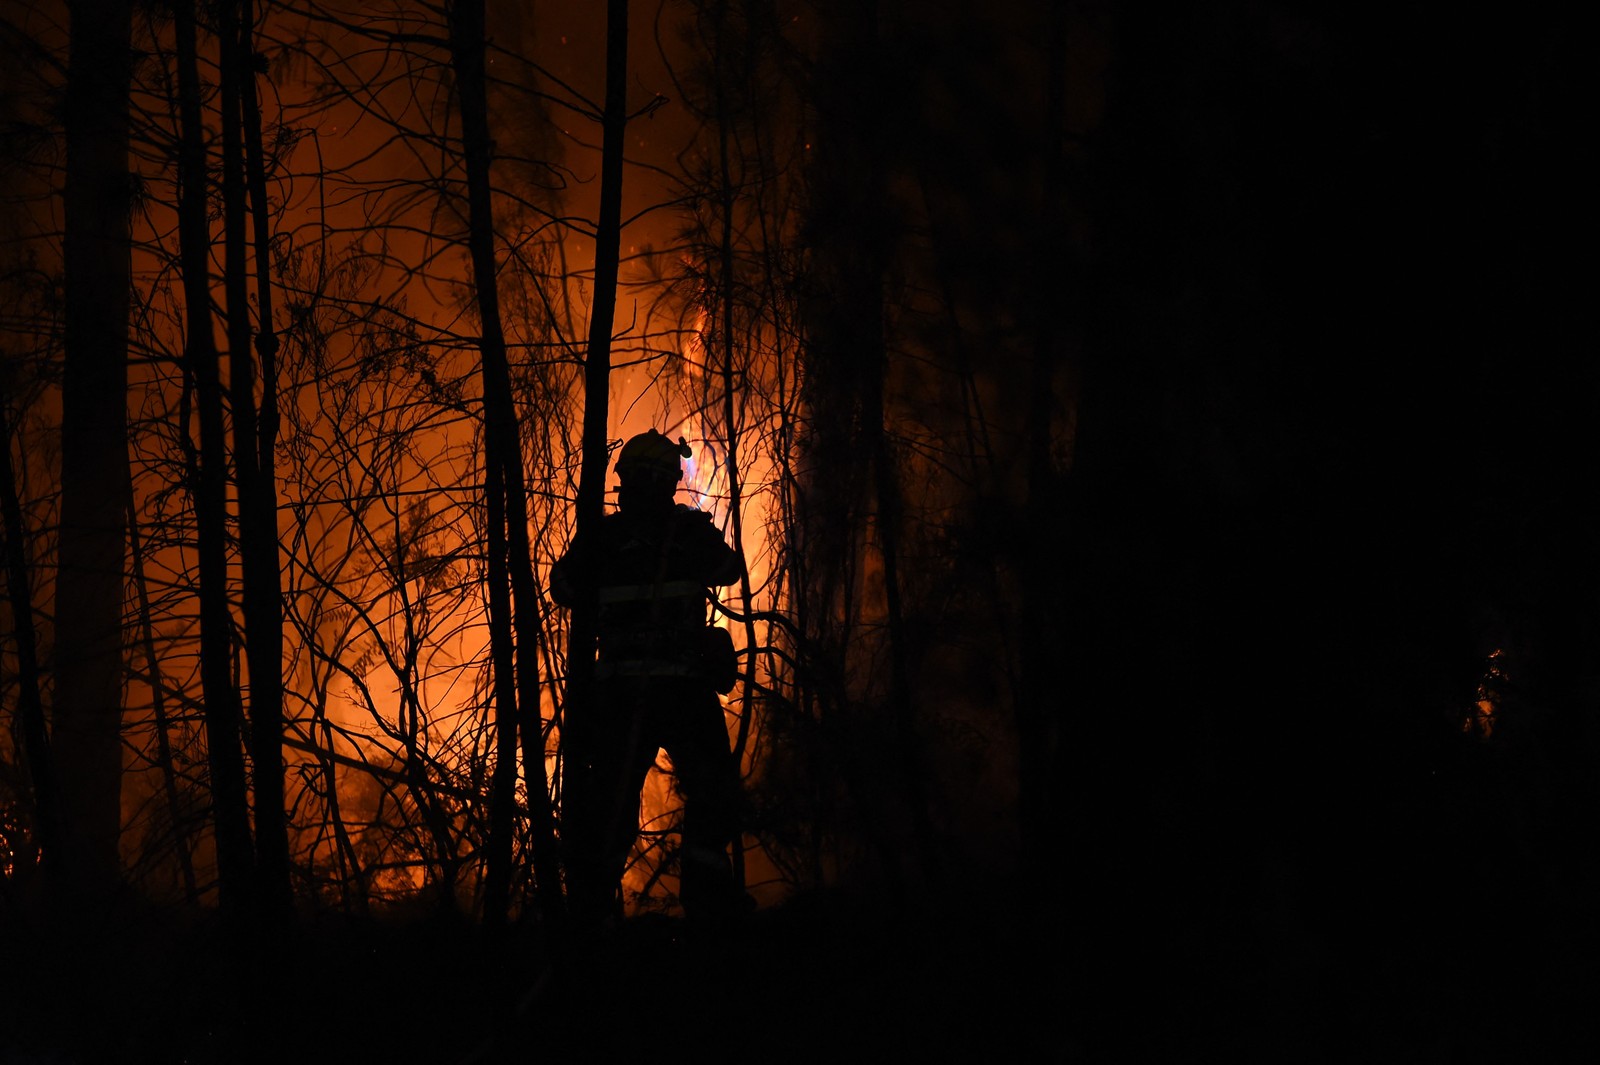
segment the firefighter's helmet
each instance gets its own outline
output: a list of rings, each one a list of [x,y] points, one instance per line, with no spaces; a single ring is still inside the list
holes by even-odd
[[[619,477],[627,478],[638,474],[655,479],[671,479],[674,483],[682,477],[681,460],[691,456],[689,445],[682,437],[676,443],[654,428],[629,439],[621,449],[615,464],[615,469]]]

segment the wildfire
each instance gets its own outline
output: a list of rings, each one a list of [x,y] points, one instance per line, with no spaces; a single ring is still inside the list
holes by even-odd
[[[1500,693],[1506,681],[1506,675],[1503,669],[1504,653],[1502,649],[1497,649],[1489,655],[1486,671],[1477,688],[1474,708],[1464,721],[1462,727],[1463,732],[1487,740],[1493,736],[1501,697]]]
[[[418,151],[410,131],[455,135],[418,85],[449,84],[445,58],[394,51],[345,51],[311,83],[292,75],[296,36],[268,17],[258,36],[278,75],[266,100],[273,248],[273,385],[281,419],[275,443],[284,620],[285,801],[293,859],[317,883],[350,897],[403,896],[439,882],[470,894],[482,827],[483,774],[493,759],[481,519],[483,472],[475,331],[457,197],[430,198],[462,177],[454,161]],[[169,158],[154,150],[133,161],[141,191],[132,256],[141,315],[129,393],[143,420],[130,442],[140,584],[152,590],[136,621],[142,670],[123,725],[131,750],[122,795],[126,859],[168,877],[166,855],[180,853],[191,897],[213,859],[202,807],[207,744],[199,724],[194,513],[181,491],[198,421],[185,371],[186,293],[177,283],[179,178]],[[617,441],[650,427],[690,441],[681,500],[709,513],[730,538],[739,527],[755,601],[737,609],[768,609],[771,463],[742,412],[761,371],[740,364],[737,397],[726,405],[725,352],[709,352],[707,314],[658,298],[651,249],[675,244],[665,214],[643,214],[630,223],[623,244],[642,261],[630,285],[647,320],[660,306],[671,320],[634,321],[616,331],[608,435]],[[570,533],[576,450],[572,364],[548,353],[581,351],[593,237],[585,228],[550,227],[509,146],[496,163],[496,247],[530,476],[529,542],[539,570],[558,554]],[[669,828],[679,806],[665,759],[645,791],[639,890],[672,892],[658,857],[674,849]],[[559,781],[557,719],[564,620],[541,602],[540,675],[546,780]],[[177,144],[177,118],[164,81],[137,82],[134,102],[152,111],[151,128]],[[724,700],[731,742],[743,742],[744,769],[751,767],[761,726],[739,692]],[[29,859],[10,841],[24,831],[14,818],[0,817],[0,876]],[[200,114],[213,170],[220,160],[220,98],[206,97]],[[233,680],[247,714],[255,708],[248,661],[240,655]],[[579,185],[562,216],[594,216],[593,189]],[[225,244],[220,216],[205,235],[219,270]],[[220,44],[202,31],[200,69],[215,69]],[[631,177],[630,195],[666,199],[670,191]],[[163,59],[174,49],[158,26],[152,44]],[[740,345],[760,346],[765,325],[739,335]],[[216,274],[210,280],[219,309],[230,299]],[[241,568],[232,559],[225,581],[235,591]],[[750,642],[745,627],[732,625],[736,646]],[[219,354],[225,380],[234,367],[227,349]]]

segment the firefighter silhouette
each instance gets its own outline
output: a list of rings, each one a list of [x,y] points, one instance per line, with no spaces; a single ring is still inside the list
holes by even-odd
[[[737,830],[738,775],[717,693],[731,691],[737,667],[727,630],[707,624],[708,589],[737,581],[742,561],[713,525],[710,514],[674,502],[688,445],[651,430],[628,439],[617,458],[618,510],[603,517],[595,545],[576,537],[551,571],[552,597],[568,607],[588,580],[598,591],[598,652],[592,698],[565,725],[577,761],[568,768],[563,830],[568,839],[570,901],[579,920],[597,924],[619,913],[621,875],[638,832],[640,792],[660,748],[668,752],[684,807],[679,855],[680,900],[690,924],[723,924],[745,906],[745,896],[736,887],[729,850]]]

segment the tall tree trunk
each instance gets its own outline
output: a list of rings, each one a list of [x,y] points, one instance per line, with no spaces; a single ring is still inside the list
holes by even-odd
[[[543,753],[539,669],[540,597],[533,571],[520,438],[498,296],[491,180],[493,145],[488,125],[484,0],[462,0],[452,8],[451,39],[461,117],[469,203],[469,242],[480,320],[486,444],[486,490],[489,496],[491,625],[496,667],[497,765],[491,788],[491,829],[484,918],[494,924],[505,920],[509,891],[510,850],[518,729],[522,731],[527,801],[532,828],[535,886],[543,918],[560,923],[563,908],[553,818]],[[503,592],[508,575],[514,603],[506,604]],[[509,644],[514,634],[515,666]]]
[[[891,446],[884,392],[888,356],[880,337],[873,361],[864,376],[862,403],[863,450],[871,457],[873,502],[872,525],[883,570],[884,617],[890,669],[889,708],[904,800],[908,805],[917,856],[925,873],[939,874],[941,865],[931,818],[921,737],[917,727],[915,695],[912,689],[908,641],[899,570],[903,502],[895,456]]]
[[[736,180],[732,172],[731,135],[726,74],[728,3],[719,1],[716,8],[716,32],[711,43],[718,130],[718,176],[720,208],[718,283],[715,312],[721,339],[725,467],[728,486],[730,536],[740,563],[739,585],[745,642],[745,667],[743,671],[738,726],[733,746],[734,765],[741,768],[750,733],[754,691],[757,643],[749,568],[744,553],[742,513],[742,488],[739,465],[739,404],[735,388],[735,333],[737,316],[735,302],[734,212],[737,200]],[[743,889],[745,876],[743,838],[735,838],[732,854],[736,886]]]
[[[592,549],[599,539],[609,455],[607,444],[611,333],[614,319],[619,260],[623,149],[626,123],[627,0],[608,0],[606,91],[602,128],[601,196],[596,231],[594,285],[584,378],[584,411],[581,449],[582,455],[575,520],[575,539]],[[569,624],[568,675],[564,704],[563,740],[568,779],[564,788],[564,821],[574,824],[573,808],[594,801],[587,775],[588,761],[592,756],[585,717],[591,710],[597,634],[598,594],[592,579],[593,568],[580,558],[574,571],[584,577],[576,591]]]
[[[484,921],[493,928],[506,922],[509,899],[514,821],[514,790],[516,771],[516,687],[505,525],[505,498],[501,464],[486,444],[485,469],[485,492],[487,523],[487,572],[493,684],[495,739],[495,765],[490,784],[489,823],[484,879]]]
[[[160,664],[157,652],[138,524],[130,491],[128,508],[129,551],[137,600],[138,618],[151,696],[159,768],[174,839],[174,845],[186,891],[186,898],[192,903],[198,902],[199,895],[180,798],[170,742],[170,719],[167,711]]]
[[[1046,316],[1062,286],[1058,273],[1045,267],[1059,262],[1062,248],[1063,141],[1065,122],[1066,8],[1052,7],[1046,42],[1046,85],[1042,137],[1043,180],[1036,216],[1040,220],[1034,274],[1038,287],[1029,304],[1040,317],[1033,325],[1033,355],[1026,406],[1027,485],[1023,516],[1024,562],[1033,568],[1030,577],[1019,582],[1022,600],[1016,715],[1018,735],[1018,811],[1024,881],[1042,886],[1060,883],[1060,847],[1051,842],[1061,813],[1056,784],[1064,709],[1056,679],[1059,667],[1050,651],[1062,638],[1051,608],[1059,600],[1061,569],[1055,562],[1061,552],[1062,522],[1073,517],[1060,514],[1061,484],[1052,456],[1055,375],[1061,360],[1062,325]]]
[[[5,397],[0,396],[0,503],[8,596],[16,638],[18,706],[22,752],[34,799],[34,845],[47,877],[51,875],[56,863],[60,834],[59,811],[41,692],[40,671],[23,516],[11,454],[11,427]],[[18,866],[28,861],[25,855]]]
[[[125,500],[129,478],[126,407],[128,323],[131,276],[129,204],[129,101],[131,70],[131,4],[124,0],[90,3],[71,3],[70,52],[66,106],[65,365],[63,381],[61,522],[56,607],[52,748],[61,804],[61,869],[67,890],[96,893],[110,888],[119,874],[121,752],[122,610]]]
[[[212,330],[209,263],[211,240],[207,218],[206,155],[202,117],[193,0],[183,0],[175,8],[181,132],[179,234],[187,329],[184,354],[186,373],[194,380],[200,435],[197,475],[193,486],[200,582],[200,668],[213,800],[220,904],[231,920],[243,917],[251,904],[253,861],[245,771],[241,746],[241,717],[238,694],[230,669],[232,618],[227,596],[226,511],[226,444],[218,356]]]
[[[254,798],[257,893],[263,917],[280,921],[288,916],[291,900],[283,776],[282,616],[275,487],[270,448],[263,447],[258,428],[249,298],[244,102],[247,82],[254,103],[248,7],[242,26],[236,0],[226,0],[219,7],[223,207],[225,250],[225,279],[235,477],[237,487],[246,662],[248,667],[250,745]],[[259,236],[266,218],[263,177],[251,203]],[[266,264],[259,241],[256,249],[259,291],[270,292]],[[259,170],[259,116],[253,110],[256,150],[250,152]],[[270,304],[261,307],[264,330]]]

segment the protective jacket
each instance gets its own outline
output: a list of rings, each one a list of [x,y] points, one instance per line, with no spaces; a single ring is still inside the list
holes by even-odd
[[[721,629],[708,629],[706,590],[737,581],[740,569],[738,556],[713,526],[710,514],[679,504],[650,520],[618,512],[604,516],[595,552],[579,538],[551,570],[551,590],[558,604],[570,605],[587,566],[594,569],[599,601],[597,678],[632,677],[672,677],[704,679],[719,691],[727,691],[730,645]]]

